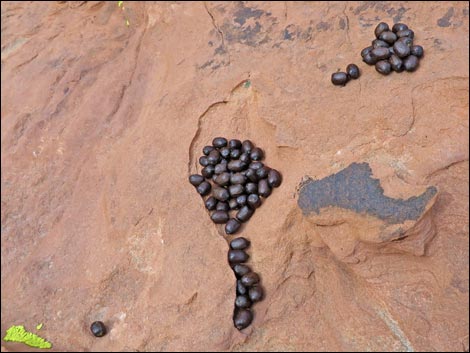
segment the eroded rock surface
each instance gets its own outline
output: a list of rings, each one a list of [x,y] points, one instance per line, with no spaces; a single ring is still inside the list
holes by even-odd
[[[42,321],[41,336],[53,343],[53,350],[236,350],[397,350],[468,351],[469,308],[468,233],[468,49],[469,11],[467,2],[414,3],[378,2],[319,3],[301,2],[168,2],[162,3],[124,2],[124,11],[114,2],[2,2],[1,202],[2,332],[15,323],[31,330]],[[261,275],[266,297],[257,306],[253,325],[241,333],[232,326],[234,279],[225,258],[228,247],[186,177],[200,170],[195,156],[215,135],[252,140],[266,149],[266,163],[283,173],[283,183],[249,222],[241,235],[251,239],[250,265]],[[387,198],[404,200],[423,194],[430,185],[440,191],[431,197],[418,218],[390,224],[374,216],[332,206],[305,216],[298,206],[298,186],[306,175],[317,181],[340,172],[354,163],[367,163]],[[361,61],[360,50],[369,44],[375,23],[408,22],[426,53],[417,72],[383,77]],[[331,73],[353,62],[363,71],[361,77],[342,88],[330,84]],[[89,324],[100,319],[110,328],[107,336],[97,339],[89,333]],[[1,350],[25,349],[6,342]]]

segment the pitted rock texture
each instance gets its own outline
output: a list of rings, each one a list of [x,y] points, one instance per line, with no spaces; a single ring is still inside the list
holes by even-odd
[[[2,2],[1,61],[1,203],[1,331],[17,323],[31,329],[42,321],[41,336],[53,343],[53,350],[105,351],[218,350],[230,351],[271,350],[339,351],[390,350],[468,351],[469,312],[468,227],[468,46],[469,12],[467,2],[163,2],[124,2],[124,11],[114,2]],[[283,183],[244,230],[254,249],[249,263],[261,275],[266,298],[257,305],[253,324],[241,333],[232,324],[234,280],[226,259],[227,244],[208,217],[203,204],[186,178],[197,171],[197,154],[212,136],[242,136],[262,143],[268,165],[283,172]],[[298,185],[306,175],[317,181],[337,173],[354,163],[368,163],[386,197],[405,200],[421,194],[434,185],[440,192],[429,201],[420,219],[385,225],[379,218],[340,208],[324,209],[318,214],[303,215],[298,206]],[[370,43],[370,32],[379,21],[408,23],[426,52],[417,72],[383,77],[361,61],[360,50]],[[354,61],[363,74],[343,88],[331,86],[330,73]],[[91,322],[102,320],[110,332],[99,340],[88,332]],[[3,342],[2,350],[20,350],[24,347]]]

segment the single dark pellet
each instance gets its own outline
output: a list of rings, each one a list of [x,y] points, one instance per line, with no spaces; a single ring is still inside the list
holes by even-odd
[[[242,144],[242,152],[245,153],[251,153],[254,147],[253,143],[249,140],[244,140]]]
[[[219,174],[223,173],[227,171],[227,163],[220,163],[216,165],[215,166],[215,174]]]
[[[237,172],[239,172],[246,168],[247,164],[240,160],[231,160],[228,164],[227,166],[229,170]]]
[[[253,315],[251,311],[247,309],[236,309],[234,315],[233,322],[234,320],[234,325],[238,330],[242,330],[250,325],[253,319]]]
[[[263,179],[267,177],[270,170],[270,168],[266,166],[264,166],[256,170],[256,174],[259,179]]]
[[[213,146],[217,148],[221,148],[227,146],[227,139],[222,137],[217,137],[213,139],[212,144]]]
[[[249,164],[249,169],[252,169],[256,171],[257,170],[263,167],[265,165],[261,162],[259,161],[255,161]]]
[[[107,330],[103,322],[99,321],[96,321],[91,324],[90,329],[92,333],[95,337],[100,337],[104,336],[107,332]]]
[[[270,196],[271,192],[271,189],[266,179],[262,179],[264,180],[260,180],[258,184],[258,194],[261,196],[266,198],[266,197]]]
[[[374,31],[376,37],[379,38],[380,34],[383,32],[389,31],[390,30],[388,24],[383,22],[380,22],[376,27]]]
[[[207,156],[210,152],[214,150],[214,147],[212,146],[205,146],[203,149],[203,154]]]
[[[388,59],[390,55],[389,49],[387,48],[376,48],[372,50],[370,54],[371,57],[377,60],[381,60]]]
[[[264,158],[264,154],[263,150],[257,147],[253,149],[250,154],[251,159],[255,161],[259,161],[263,159]]]
[[[246,274],[241,277],[241,283],[247,287],[250,287],[259,282],[259,278],[258,274],[254,272],[251,272]]]
[[[199,161],[200,165],[204,167],[209,165],[209,161],[207,156],[201,156],[199,159]]]
[[[258,187],[256,183],[254,183],[250,182],[245,185],[245,190],[247,194],[253,194],[258,192]],[[269,181],[269,173],[268,175],[268,183]]]
[[[230,197],[229,191],[227,189],[219,187],[214,187],[213,190],[212,194],[217,200],[221,201],[225,201],[229,199]]]
[[[390,46],[389,43],[388,43],[384,41],[379,39],[376,39],[372,41],[372,46],[375,50],[375,48],[383,47],[388,48]]]
[[[372,57],[372,56],[370,52],[363,57],[363,61],[369,65],[374,65],[378,60],[376,58]]]
[[[236,185],[231,185],[228,190],[229,192],[232,197],[236,197],[240,195],[244,192],[244,188],[243,185],[239,184],[234,184]]]
[[[390,31],[385,31],[380,34],[379,39],[384,41],[388,43],[388,44],[392,44],[397,40],[397,36],[394,32]]]
[[[251,162],[251,158],[249,153],[242,153],[239,158],[239,160],[247,164],[249,164]]]
[[[382,74],[384,75],[388,75],[391,71],[391,65],[388,61],[384,60],[380,60],[382,61],[377,62],[375,66],[376,70],[377,71]]]
[[[230,157],[233,159],[239,159],[239,158],[242,154],[240,149],[233,149],[230,154]]]
[[[216,211],[212,213],[211,218],[214,223],[218,224],[222,224],[226,223],[229,219],[229,216],[227,212],[221,211]]]
[[[247,288],[242,284],[240,280],[237,280],[236,283],[236,293],[240,295],[244,295],[248,293],[249,292]]]
[[[401,23],[397,23],[393,25],[392,30],[392,31],[396,33],[404,30],[408,29],[408,26],[405,24]]]
[[[399,58],[403,58],[409,55],[410,53],[410,47],[407,45],[402,41],[398,41],[393,45],[395,56],[396,54]]]
[[[201,173],[204,177],[208,179],[212,177],[215,171],[215,167],[213,165],[209,165],[205,167],[201,170]]]
[[[237,139],[233,139],[229,141],[229,147],[232,149],[240,149],[242,145],[241,141]]]
[[[211,151],[207,157],[208,163],[212,165],[216,165],[221,159],[220,152],[217,150],[213,150],[215,151]]]
[[[244,206],[237,212],[236,217],[239,221],[244,222],[248,221],[254,213],[254,210],[252,209],[248,206]]]
[[[236,198],[233,198],[229,200],[228,204],[230,209],[232,210],[239,209],[240,207]]]
[[[252,182],[257,182],[258,180],[258,176],[256,175],[256,171],[252,169],[248,169],[245,174],[246,177]]]
[[[250,272],[251,272],[251,270],[248,266],[241,264],[235,264],[232,268],[237,277],[241,278],[244,275]]]
[[[189,176],[189,181],[192,185],[196,187],[201,184],[204,180],[204,177],[202,175],[196,174],[194,174]]]
[[[389,59],[389,61],[391,65],[391,69],[396,72],[401,72],[404,70],[402,61],[398,56],[394,55],[392,55]]]
[[[397,37],[399,38],[404,37],[408,37],[412,39],[414,38],[414,32],[410,29],[405,29],[407,30],[402,30],[396,33]]]
[[[234,239],[230,242],[230,247],[234,250],[243,250],[248,247],[249,247],[250,243],[251,242],[247,239],[243,237],[239,237]]]
[[[419,58],[413,55],[409,55],[409,56],[403,59],[403,65],[405,70],[409,72],[412,72],[416,70],[417,69],[419,65]]]
[[[423,56],[424,52],[424,50],[422,46],[418,45],[415,45],[411,47],[411,55],[413,55],[419,58],[421,58]]]
[[[360,74],[360,71],[357,65],[353,64],[349,64],[346,69],[346,71],[350,78],[355,79],[359,78]]]
[[[228,212],[230,209],[229,204],[226,202],[219,201],[217,204],[216,209],[218,211],[223,211]]]
[[[233,218],[227,222],[227,223],[225,227],[225,232],[228,234],[232,234],[236,233],[239,229],[241,225],[241,223],[235,219]],[[243,260],[242,262],[244,262]],[[236,203],[236,200],[235,201]]]
[[[220,155],[225,159],[229,158],[231,154],[231,149],[227,147],[224,147],[220,149]]]
[[[340,85],[344,86],[348,81],[349,79],[346,73],[342,72],[335,72],[337,73],[333,73],[331,77],[331,82],[335,85]]]
[[[368,54],[369,54],[372,49],[375,49],[371,46],[364,48],[361,52],[361,57],[363,58]]]
[[[230,183],[231,174],[227,172],[222,173],[223,174],[218,175],[214,181],[217,184],[221,186],[228,186]]]
[[[280,173],[276,170],[275,169],[271,169],[268,173],[268,182],[269,186],[274,187],[278,187],[280,186],[282,181],[282,177]]]
[[[211,211],[215,209],[217,209],[216,208],[218,201],[212,196],[205,201],[205,206],[207,210]]]
[[[239,196],[236,199],[237,204],[241,207],[241,206],[245,206],[247,204],[247,200],[248,196],[243,194]]]
[[[230,179],[230,183],[233,184],[245,184],[247,179],[246,176],[241,173],[235,173],[231,175]]]
[[[228,261],[233,264],[236,263],[242,263],[246,262],[249,258],[249,256],[245,251],[241,250],[229,250],[228,253]],[[242,278],[249,274],[250,273],[243,275]]]
[[[408,37],[402,37],[397,40],[397,42],[401,42],[405,44],[411,48],[413,44],[413,39],[412,39]]]
[[[247,295],[238,295],[236,298],[235,302],[235,306],[238,308],[248,308],[251,306],[251,302]]]
[[[259,207],[261,204],[261,200],[257,194],[250,194],[247,199],[247,202],[250,207],[254,209]]]
[[[259,286],[254,286],[248,290],[248,294],[250,299],[252,302],[256,302],[262,300],[263,296],[263,289]]]
[[[205,196],[210,193],[211,189],[211,184],[208,182],[204,181],[197,187],[197,191],[201,196]]]

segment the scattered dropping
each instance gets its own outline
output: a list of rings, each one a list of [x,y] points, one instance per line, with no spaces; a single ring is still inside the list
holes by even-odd
[[[100,337],[104,336],[107,332],[107,330],[103,322],[99,321],[96,321],[92,323],[90,329],[92,333],[95,337]]]

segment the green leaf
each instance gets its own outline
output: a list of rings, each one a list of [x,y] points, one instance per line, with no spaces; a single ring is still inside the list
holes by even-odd
[[[24,343],[32,347],[46,349],[53,347],[51,343],[36,335],[32,333],[25,330],[24,326],[20,325],[16,326],[12,326],[6,331],[6,335],[3,339],[4,341],[8,341]]]
[[[43,323],[41,323],[37,325],[36,328],[38,330],[39,330],[43,327]]]
[[[123,5],[123,1],[118,1],[118,7],[122,7]]]

